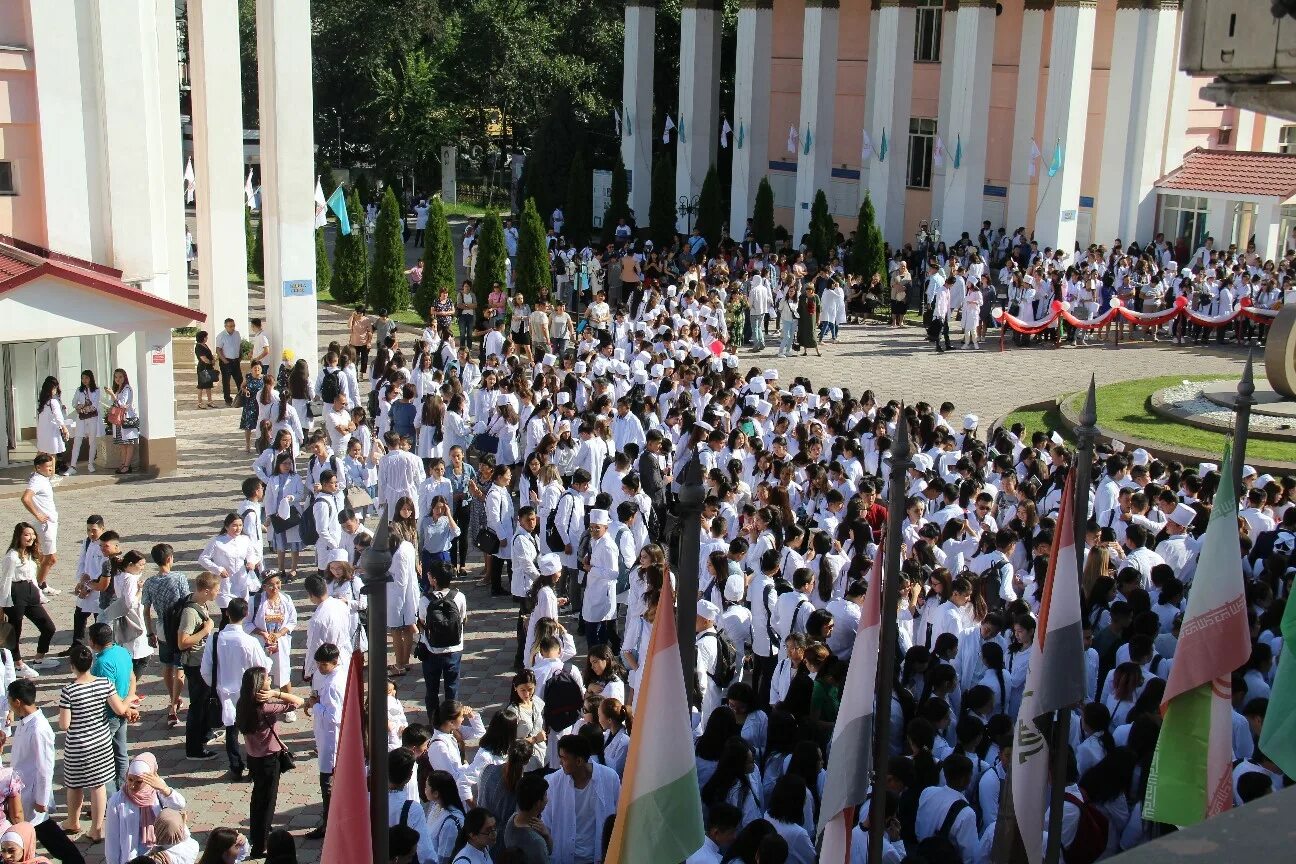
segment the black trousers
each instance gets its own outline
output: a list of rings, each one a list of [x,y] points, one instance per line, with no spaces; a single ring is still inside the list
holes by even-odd
[[[9,647],[16,663],[20,661],[19,645],[24,617],[38,627],[39,635],[37,653],[43,655],[47,652],[56,630],[55,625],[41,601],[39,590],[35,583],[24,580],[12,583],[12,599],[13,605],[5,609],[6,616],[13,629]]]
[[[208,736],[211,730],[207,708],[207,704],[211,689],[203,679],[199,665],[184,665],[184,669],[189,701],[185,733],[186,755],[197,756],[205,751]]]
[[[237,726],[230,725],[225,727],[225,748],[229,763],[231,773],[237,776],[242,774],[246,768],[239,744],[239,735]]]
[[[368,363],[370,347],[366,345],[362,346],[351,345],[351,347],[356,355],[356,370],[362,378],[368,369]]]
[[[470,547],[468,534],[467,530],[461,530],[459,536],[453,540],[451,548],[451,564],[461,569],[466,566],[468,551]],[[458,525],[465,526],[469,525],[470,507],[465,503],[455,507],[454,519]]]
[[[280,772],[278,754],[271,754],[264,757],[256,757],[249,755],[247,759],[248,771],[253,783],[250,802],[250,826],[248,838],[253,857],[261,857],[257,854],[265,851],[268,834],[275,815],[280,778]]]
[[[756,696],[757,704],[762,707],[767,707],[772,683],[772,676],[777,664],[778,658],[776,654],[768,657],[753,655],[752,660],[752,679],[751,683]]]
[[[74,612],[74,630],[72,638],[73,643],[81,642],[86,644],[88,625],[97,622],[97,613],[89,612],[85,612],[77,608]]]
[[[333,773],[319,773],[319,779],[322,802],[321,824],[327,823],[331,799],[331,791],[333,779]]]
[[[35,836],[51,857],[55,858],[64,864],[84,864],[85,859],[79,849],[69,836],[58,826],[57,820],[47,819],[35,827]]]
[[[231,361],[221,360],[219,362],[224,401],[228,404],[232,403],[233,399],[230,386],[232,380],[235,392],[242,386],[241,367],[240,361],[236,360]]]

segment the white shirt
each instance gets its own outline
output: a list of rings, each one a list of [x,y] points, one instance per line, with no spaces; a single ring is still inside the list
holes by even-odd
[[[27,490],[33,493],[33,506],[54,523],[58,521],[58,514],[54,500],[53,487],[50,479],[37,472],[33,472],[27,481]]]
[[[316,673],[314,654],[319,645],[330,643],[337,646],[342,657],[349,658],[353,650],[352,635],[352,613],[347,603],[332,597],[327,597],[314,609],[308,625],[305,652],[305,675],[309,678]]]
[[[55,761],[55,738],[53,730],[42,711],[37,710],[14,723],[10,747],[12,768],[22,781],[23,788],[20,794],[25,816],[33,825],[47,820],[54,806],[53,784]],[[46,807],[44,814],[34,810],[37,804]]]
[[[216,689],[222,703],[222,721],[225,726],[232,726],[235,722],[235,704],[240,691],[244,670],[258,665],[270,672],[272,664],[270,657],[264,651],[259,640],[243,631],[241,623],[228,623],[214,641],[208,638],[201,663],[201,673],[204,680]],[[217,652],[215,656],[216,680],[213,680],[213,649]]]
[[[251,572],[261,560],[261,555],[254,542],[244,533],[231,538],[227,533],[223,532],[207,543],[199,558],[199,564],[207,571],[221,578],[217,595],[217,606],[224,610],[232,598],[239,597],[247,599],[250,580],[255,579]]]
[[[943,786],[932,786],[921,792],[915,827],[915,835],[920,841],[933,836],[940,830],[951,808],[961,801],[967,803],[963,795],[959,791]],[[970,803],[956,818],[948,835],[951,842],[959,848],[964,861],[973,861],[979,842],[976,824],[976,814]]]

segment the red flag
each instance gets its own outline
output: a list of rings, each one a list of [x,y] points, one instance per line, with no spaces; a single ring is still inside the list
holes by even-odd
[[[349,664],[331,798],[327,822],[328,827],[321,854],[322,864],[373,864],[367,776],[363,740],[363,728],[366,720],[362,705],[364,662],[363,653],[355,651]]]

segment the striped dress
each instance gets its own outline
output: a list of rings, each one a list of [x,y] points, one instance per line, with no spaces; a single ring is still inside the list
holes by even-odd
[[[71,711],[71,721],[66,734],[63,765],[63,782],[66,787],[83,789],[96,787],[115,779],[115,766],[113,750],[111,745],[112,735],[107,722],[106,704],[113,689],[113,683],[105,678],[96,678],[84,683],[72,682],[61,690],[59,707]]]

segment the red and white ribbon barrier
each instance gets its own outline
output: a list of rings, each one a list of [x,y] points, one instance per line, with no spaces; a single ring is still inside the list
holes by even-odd
[[[1002,307],[993,308],[991,315],[1004,328],[1025,335],[1037,335],[1057,326],[1060,320],[1077,329],[1094,330],[1107,326],[1118,318],[1139,327],[1161,327],[1181,316],[1194,325],[1210,329],[1228,326],[1241,318],[1263,325],[1271,325],[1279,310],[1256,308],[1251,298],[1244,298],[1237,308],[1226,314],[1216,316],[1202,315],[1190,309],[1188,299],[1180,296],[1169,309],[1148,313],[1136,312],[1125,306],[1119,298],[1112,298],[1109,309],[1097,318],[1080,320],[1072,312],[1073,304],[1056,300],[1051,303],[1049,315],[1040,321],[1027,322],[1006,312]]]

